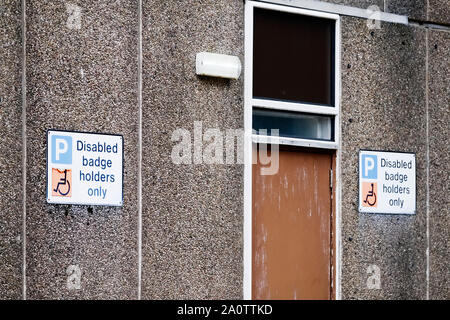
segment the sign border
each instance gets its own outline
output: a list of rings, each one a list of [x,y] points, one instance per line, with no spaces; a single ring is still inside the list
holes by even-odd
[[[400,215],[409,216],[417,214],[417,161],[416,152],[398,151],[384,150],[362,149],[360,148],[358,152],[358,213],[363,214],[367,214],[372,215],[376,214],[385,216],[389,216],[393,215],[395,216]],[[415,210],[412,212],[397,213],[375,212],[361,212],[361,183],[360,179],[361,175],[361,169],[360,162],[361,152],[365,151],[374,152],[391,153],[395,153],[410,154],[414,156],[415,168]]]
[[[123,207],[124,203],[123,195],[124,185],[124,139],[123,134],[106,133],[98,132],[91,132],[72,130],[50,129],[46,129],[46,141],[47,139],[46,148],[46,203],[53,205],[68,205],[89,206],[112,207]],[[121,195],[121,199],[120,204],[116,205],[95,204],[85,203],[84,204],[69,202],[61,203],[49,202],[49,192],[48,188],[49,180],[48,172],[49,162],[48,155],[49,143],[48,141],[50,132],[62,132],[86,134],[101,135],[116,136],[122,138],[122,176]]]

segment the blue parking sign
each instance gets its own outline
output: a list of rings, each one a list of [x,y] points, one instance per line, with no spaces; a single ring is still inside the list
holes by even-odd
[[[51,153],[52,163],[59,164],[72,164],[72,137],[68,136],[58,135],[51,135]]]
[[[363,154],[362,157],[362,178],[371,179],[377,179],[377,166],[378,168],[377,160],[377,156],[375,155],[371,155]]]

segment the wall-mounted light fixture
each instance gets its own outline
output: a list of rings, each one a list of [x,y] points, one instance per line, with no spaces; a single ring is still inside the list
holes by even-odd
[[[242,67],[240,60],[237,56],[234,56],[219,54],[205,52],[201,52],[196,54],[196,74],[198,75],[216,77],[234,79],[238,79],[240,75]]]

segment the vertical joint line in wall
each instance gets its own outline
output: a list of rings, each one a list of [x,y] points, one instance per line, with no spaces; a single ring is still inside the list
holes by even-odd
[[[426,299],[429,300],[429,295],[430,261],[430,242],[429,223],[430,191],[429,183],[430,167],[430,160],[429,137],[429,97],[428,93],[429,87],[429,66],[428,68],[429,60],[429,31],[427,28],[425,31],[426,50],[425,61],[426,66],[425,67],[426,76],[425,83],[425,98],[426,120],[426,236],[427,240],[426,259]]]
[[[388,0],[384,0],[384,12],[388,12]]]
[[[26,195],[26,179],[27,159],[26,128],[26,55],[26,0],[22,0],[21,4],[22,14],[21,20],[22,24],[22,71],[21,83],[22,97],[22,145],[22,186],[23,190],[22,197],[22,296],[23,300],[27,300],[26,271]]]
[[[142,58],[143,60],[142,53],[142,0],[138,0],[138,71],[138,139],[138,300],[142,299],[141,298],[141,292],[142,270]]]

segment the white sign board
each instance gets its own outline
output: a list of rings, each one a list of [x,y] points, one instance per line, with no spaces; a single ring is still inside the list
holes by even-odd
[[[416,208],[416,171],[415,154],[409,153],[381,152],[361,150],[359,154],[359,212],[370,213],[399,214],[415,214]]]
[[[123,199],[123,139],[121,135],[99,134],[65,131],[47,130],[47,202],[57,204],[99,205],[110,206],[121,206]]]

